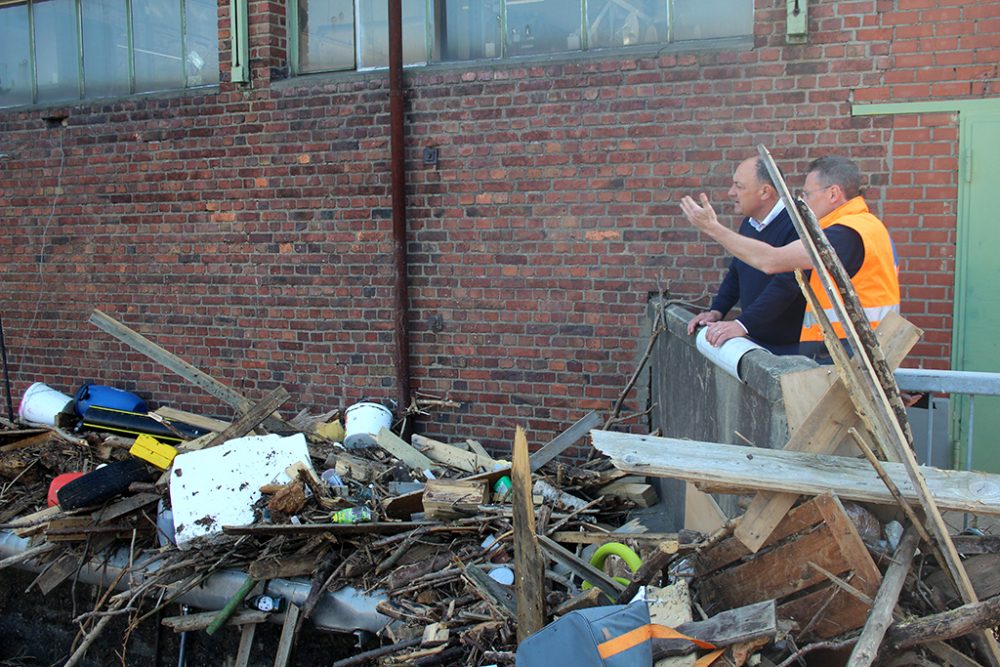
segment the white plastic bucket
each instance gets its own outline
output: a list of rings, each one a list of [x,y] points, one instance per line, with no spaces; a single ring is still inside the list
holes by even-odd
[[[56,426],[56,418],[74,399],[40,382],[36,382],[29,387],[22,397],[18,411],[18,415],[21,421]]]
[[[391,425],[392,413],[389,409],[377,403],[361,402],[353,405],[345,410],[345,430],[344,445],[348,448],[362,448],[376,446],[375,437],[382,427],[387,428]]]

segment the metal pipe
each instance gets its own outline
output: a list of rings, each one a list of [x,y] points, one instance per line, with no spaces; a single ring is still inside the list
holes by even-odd
[[[395,336],[394,363],[396,370],[397,408],[400,415],[404,414],[410,403],[410,376],[408,331],[409,305],[407,279],[408,274],[406,204],[405,189],[404,96],[402,85],[403,55],[402,42],[402,0],[388,0],[390,119],[390,143],[392,203],[394,279],[394,328]]]
[[[363,630],[374,633],[381,631],[392,620],[376,611],[377,604],[387,598],[376,590],[371,596],[349,586],[332,593],[325,593],[315,608],[310,620],[320,629],[345,633]],[[224,570],[211,575],[203,584],[180,596],[176,602],[205,610],[220,610],[245,581],[248,573],[237,570]],[[79,572],[79,581],[105,588],[114,582],[122,570],[129,567],[130,552],[126,547],[111,552],[106,558],[102,555],[85,563]],[[282,597],[294,604],[303,604],[310,593],[310,582],[285,579],[275,579],[268,582],[265,593],[274,597]],[[142,564],[153,557],[141,556],[135,559],[128,576],[121,577],[117,586],[121,589],[138,584],[146,577],[154,575],[161,565],[161,561],[153,562],[147,570]],[[18,537],[10,531],[0,531],[0,560],[23,553],[28,547],[28,540]],[[16,564],[18,568],[39,572],[43,567],[30,559]]]

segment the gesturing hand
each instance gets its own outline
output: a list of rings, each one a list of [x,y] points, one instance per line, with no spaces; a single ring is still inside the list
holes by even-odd
[[[691,196],[684,196],[680,203],[683,211],[687,219],[696,227],[704,231],[706,231],[714,225],[719,224],[717,218],[716,214],[709,201],[708,196],[704,193],[699,194],[700,206]]]

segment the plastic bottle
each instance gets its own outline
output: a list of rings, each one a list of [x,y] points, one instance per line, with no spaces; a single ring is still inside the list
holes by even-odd
[[[280,597],[275,597],[267,595],[257,595],[246,600],[246,606],[252,609],[265,612],[281,612],[285,611],[287,607],[287,603],[285,599]]]
[[[370,509],[366,507],[353,507],[336,511],[331,514],[331,522],[341,524],[353,524],[369,522],[373,521],[372,513]]]
[[[504,475],[497,480],[493,486],[494,496],[494,501],[502,503],[507,501],[512,491],[512,479],[508,476]]]

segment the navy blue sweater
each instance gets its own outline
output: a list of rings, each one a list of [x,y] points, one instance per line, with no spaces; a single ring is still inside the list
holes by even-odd
[[[711,306],[711,310],[717,310],[725,316],[738,302],[743,310],[737,319],[746,327],[751,338],[775,353],[796,354],[801,330],[805,301],[792,273],[768,275],[734,257],[728,271]],[[783,211],[759,233],[749,224],[749,218],[744,219],[739,230],[739,234],[779,247],[799,239],[787,212]]]

